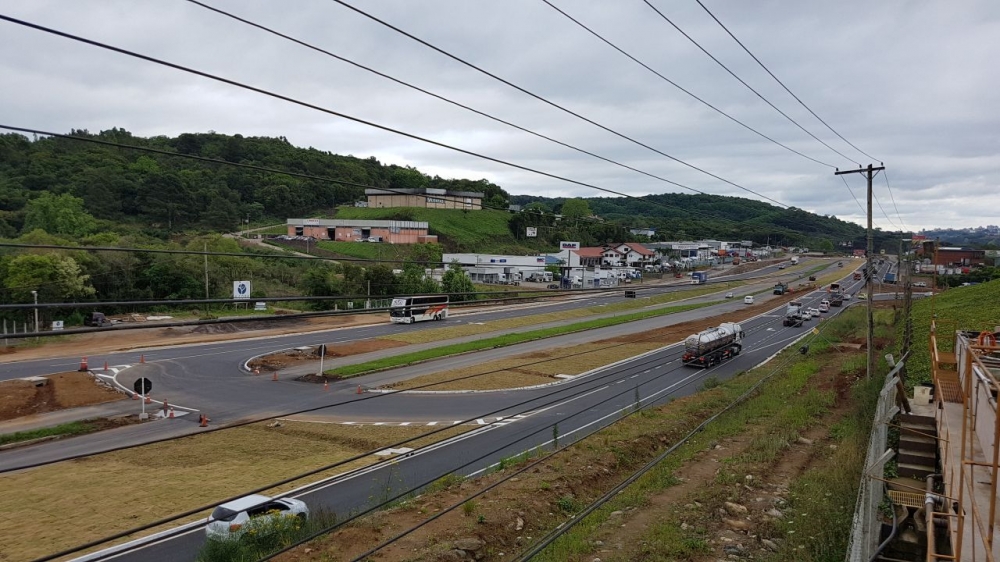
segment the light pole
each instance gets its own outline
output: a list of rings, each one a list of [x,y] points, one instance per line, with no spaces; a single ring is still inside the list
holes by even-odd
[[[35,333],[39,332],[39,327],[38,310],[37,306],[38,302],[38,294],[37,290],[32,290],[31,293],[33,295],[35,307],[34,310],[34,323]]]

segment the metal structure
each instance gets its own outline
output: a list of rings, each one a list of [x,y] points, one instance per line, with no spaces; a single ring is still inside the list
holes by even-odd
[[[880,516],[879,507],[885,496],[885,482],[882,478],[885,463],[893,456],[893,451],[888,446],[888,436],[889,424],[899,410],[897,403],[897,390],[899,385],[898,372],[903,366],[902,360],[889,373],[879,395],[867,452],[852,525],[850,541],[845,559],[850,562],[867,562],[872,559],[878,548],[882,522]]]
[[[940,351],[938,339],[938,324],[935,320],[930,333],[931,368],[935,385],[935,414],[939,437],[938,446],[941,462],[945,497],[950,498],[945,511],[932,514],[947,530],[953,554],[939,554],[934,551],[934,541],[930,540],[926,561],[950,560],[993,562],[1000,559],[1000,540],[997,536],[998,512],[998,462],[1000,454],[1000,418],[997,414],[997,398],[1000,391],[1000,350],[996,331],[971,332],[955,331],[953,352]],[[928,539],[933,532],[934,525],[928,525]]]

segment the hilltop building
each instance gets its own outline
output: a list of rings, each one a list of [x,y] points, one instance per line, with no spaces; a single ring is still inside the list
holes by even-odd
[[[369,208],[417,207],[422,208],[445,209],[482,210],[483,193],[446,190],[433,188],[385,189],[370,188],[365,190]]]

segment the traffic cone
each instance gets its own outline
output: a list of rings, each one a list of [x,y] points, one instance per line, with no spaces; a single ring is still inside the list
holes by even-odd
[[[79,372],[85,372],[89,370],[87,358],[85,355],[81,360],[81,363],[79,368]]]
[[[255,375],[259,375],[260,374],[260,370],[259,366],[257,367],[255,367],[253,372]]]
[[[108,362],[106,360],[104,364],[104,369],[103,369],[105,372],[109,370]]]
[[[272,377],[272,381],[278,381],[278,376],[277,371],[274,371]]]
[[[175,414],[173,406],[169,409],[168,418],[173,419],[175,418]]]
[[[138,393],[133,393],[132,396],[132,400],[138,400],[139,398],[139,397]]]
[[[150,404],[152,403],[151,398],[149,394],[146,394],[144,403],[146,404]]]
[[[200,422],[199,426],[202,427],[208,427],[208,419],[206,415],[202,414],[201,414],[200,418]]]
[[[324,383],[324,391],[328,391],[329,389],[329,385],[327,380],[325,380]]]
[[[362,386],[360,385],[358,385],[357,389],[356,394],[361,394],[363,393]]]
[[[141,354],[140,357],[140,364],[144,364],[145,362],[144,358],[144,354]]]

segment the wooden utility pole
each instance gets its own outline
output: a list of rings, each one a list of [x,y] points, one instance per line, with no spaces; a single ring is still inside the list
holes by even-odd
[[[867,237],[865,273],[866,277],[867,309],[867,364],[866,375],[869,379],[875,371],[874,329],[873,318],[873,300],[874,276],[876,272],[872,270],[874,248],[873,247],[873,219],[872,202],[873,196],[872,191],[873,179],[877,172],[884,170],[884,166],[875,167],[871,163],[865,168],[861,168],[854,170],[841,171],[837,168],[835,175],[858,173],[865,175],[867,180]]]

